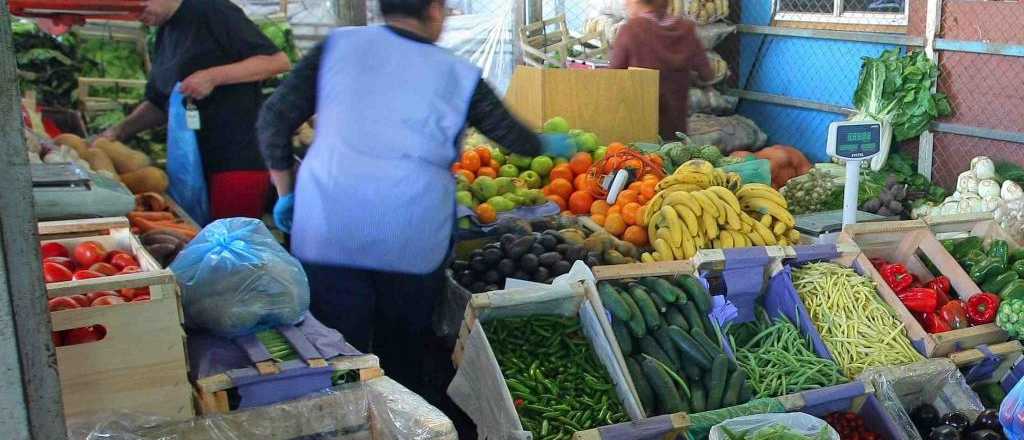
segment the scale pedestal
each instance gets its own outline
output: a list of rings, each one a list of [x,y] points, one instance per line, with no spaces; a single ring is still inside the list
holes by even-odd
[[[846,177],[842,221],[843,226],[856,223],[857,219],[858,196],[861,162],[872,158],[881,153],[881,123],[874,121],[838,121],[830,124],[827,141],[827,152],[830,156],[846,161]]]

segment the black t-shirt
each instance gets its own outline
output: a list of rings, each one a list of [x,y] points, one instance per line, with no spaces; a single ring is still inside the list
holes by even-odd
[[[155,53],[146,89],[146,99],[166,112],[169,98],[175,84],[197,71],[238,62],[257,55],[272,55],[280,51],[238,7],[227,0],[183,0],[178,10],[158,31],[155,44]],[[201,118],[201,129],[196,133],[203,159],[206,173],[245,170],[262,170],[266,168],[259,152],[255,135],[255,124],[261,101],[261,88],[259,82],[217,86],[209,96],[196,102]]]

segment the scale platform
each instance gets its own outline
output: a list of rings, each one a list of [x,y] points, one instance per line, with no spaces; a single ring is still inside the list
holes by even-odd
[[[135,197],[123,184],[98,174],[88,172],[74,164],[47,164],[32,164],[30,169],[32,180],[36,215],[39,220],[57,220],[124,216],[135,208]]]
[[[842,230],[843,210],[836,210],[796,215],[795,218],[796,224],[795,229],[804,234],[815,237],[827,234],[838,232]],[[895,217],[890,218],[871,213],[860,211],[856,211],[856,223],[878,221],[899,220]]]

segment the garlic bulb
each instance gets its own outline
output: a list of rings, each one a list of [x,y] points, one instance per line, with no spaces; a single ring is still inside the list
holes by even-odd
[[[993,161],[987,157],[983,156],[972,158],[971,166],[971,170],[977,179],[995,179],[995,170]]]
[[[959,191],[955,191],[949,196],[944,200],[952,200],[959,201],[961,198],[961,194]]]
[[[1019,185],[1014,182],[1010,180],[1004,181],[1000,192],[1000,196],[1002,199],[1007,201],[1018,200],[1024,195],[1024,191]]]
[[[1000,187],[998,183],[994,180],[990,179],[984,179],[979,182],[977,192],[979,196],[983,198],[990,197],[998,197],[1000,194]]]

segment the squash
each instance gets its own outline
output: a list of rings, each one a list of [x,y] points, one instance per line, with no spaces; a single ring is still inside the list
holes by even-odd
[[[121,174],[121,180],[133,193],[138,194],[149,192],[164,193],[168,187],[169,181],[167,174],[163,170],[151,166],[147,166],[132,172]]]
[[[85,151],[89,149],[88,144],[80,137],[76,135],[68,133],[65,133],[53,138],[54,143],[61,145],[65,145],[75,150],[81,156]]]
[[[94,147],[103,150],[112,161],[118,173],[123,174],[130,173],[151,165],[151,160],[146,154],[130,148],[119,142],[110,141],[106,139],[100,139],[95,142]]]
[[[81,154],[81,158],[85,160],[90,166],[92,170],[97,172],[102,171],[107,171],[115,177],[115,180],[119,180],[116,169],[111,160],[104,151],[96,148],[84,150]]]

